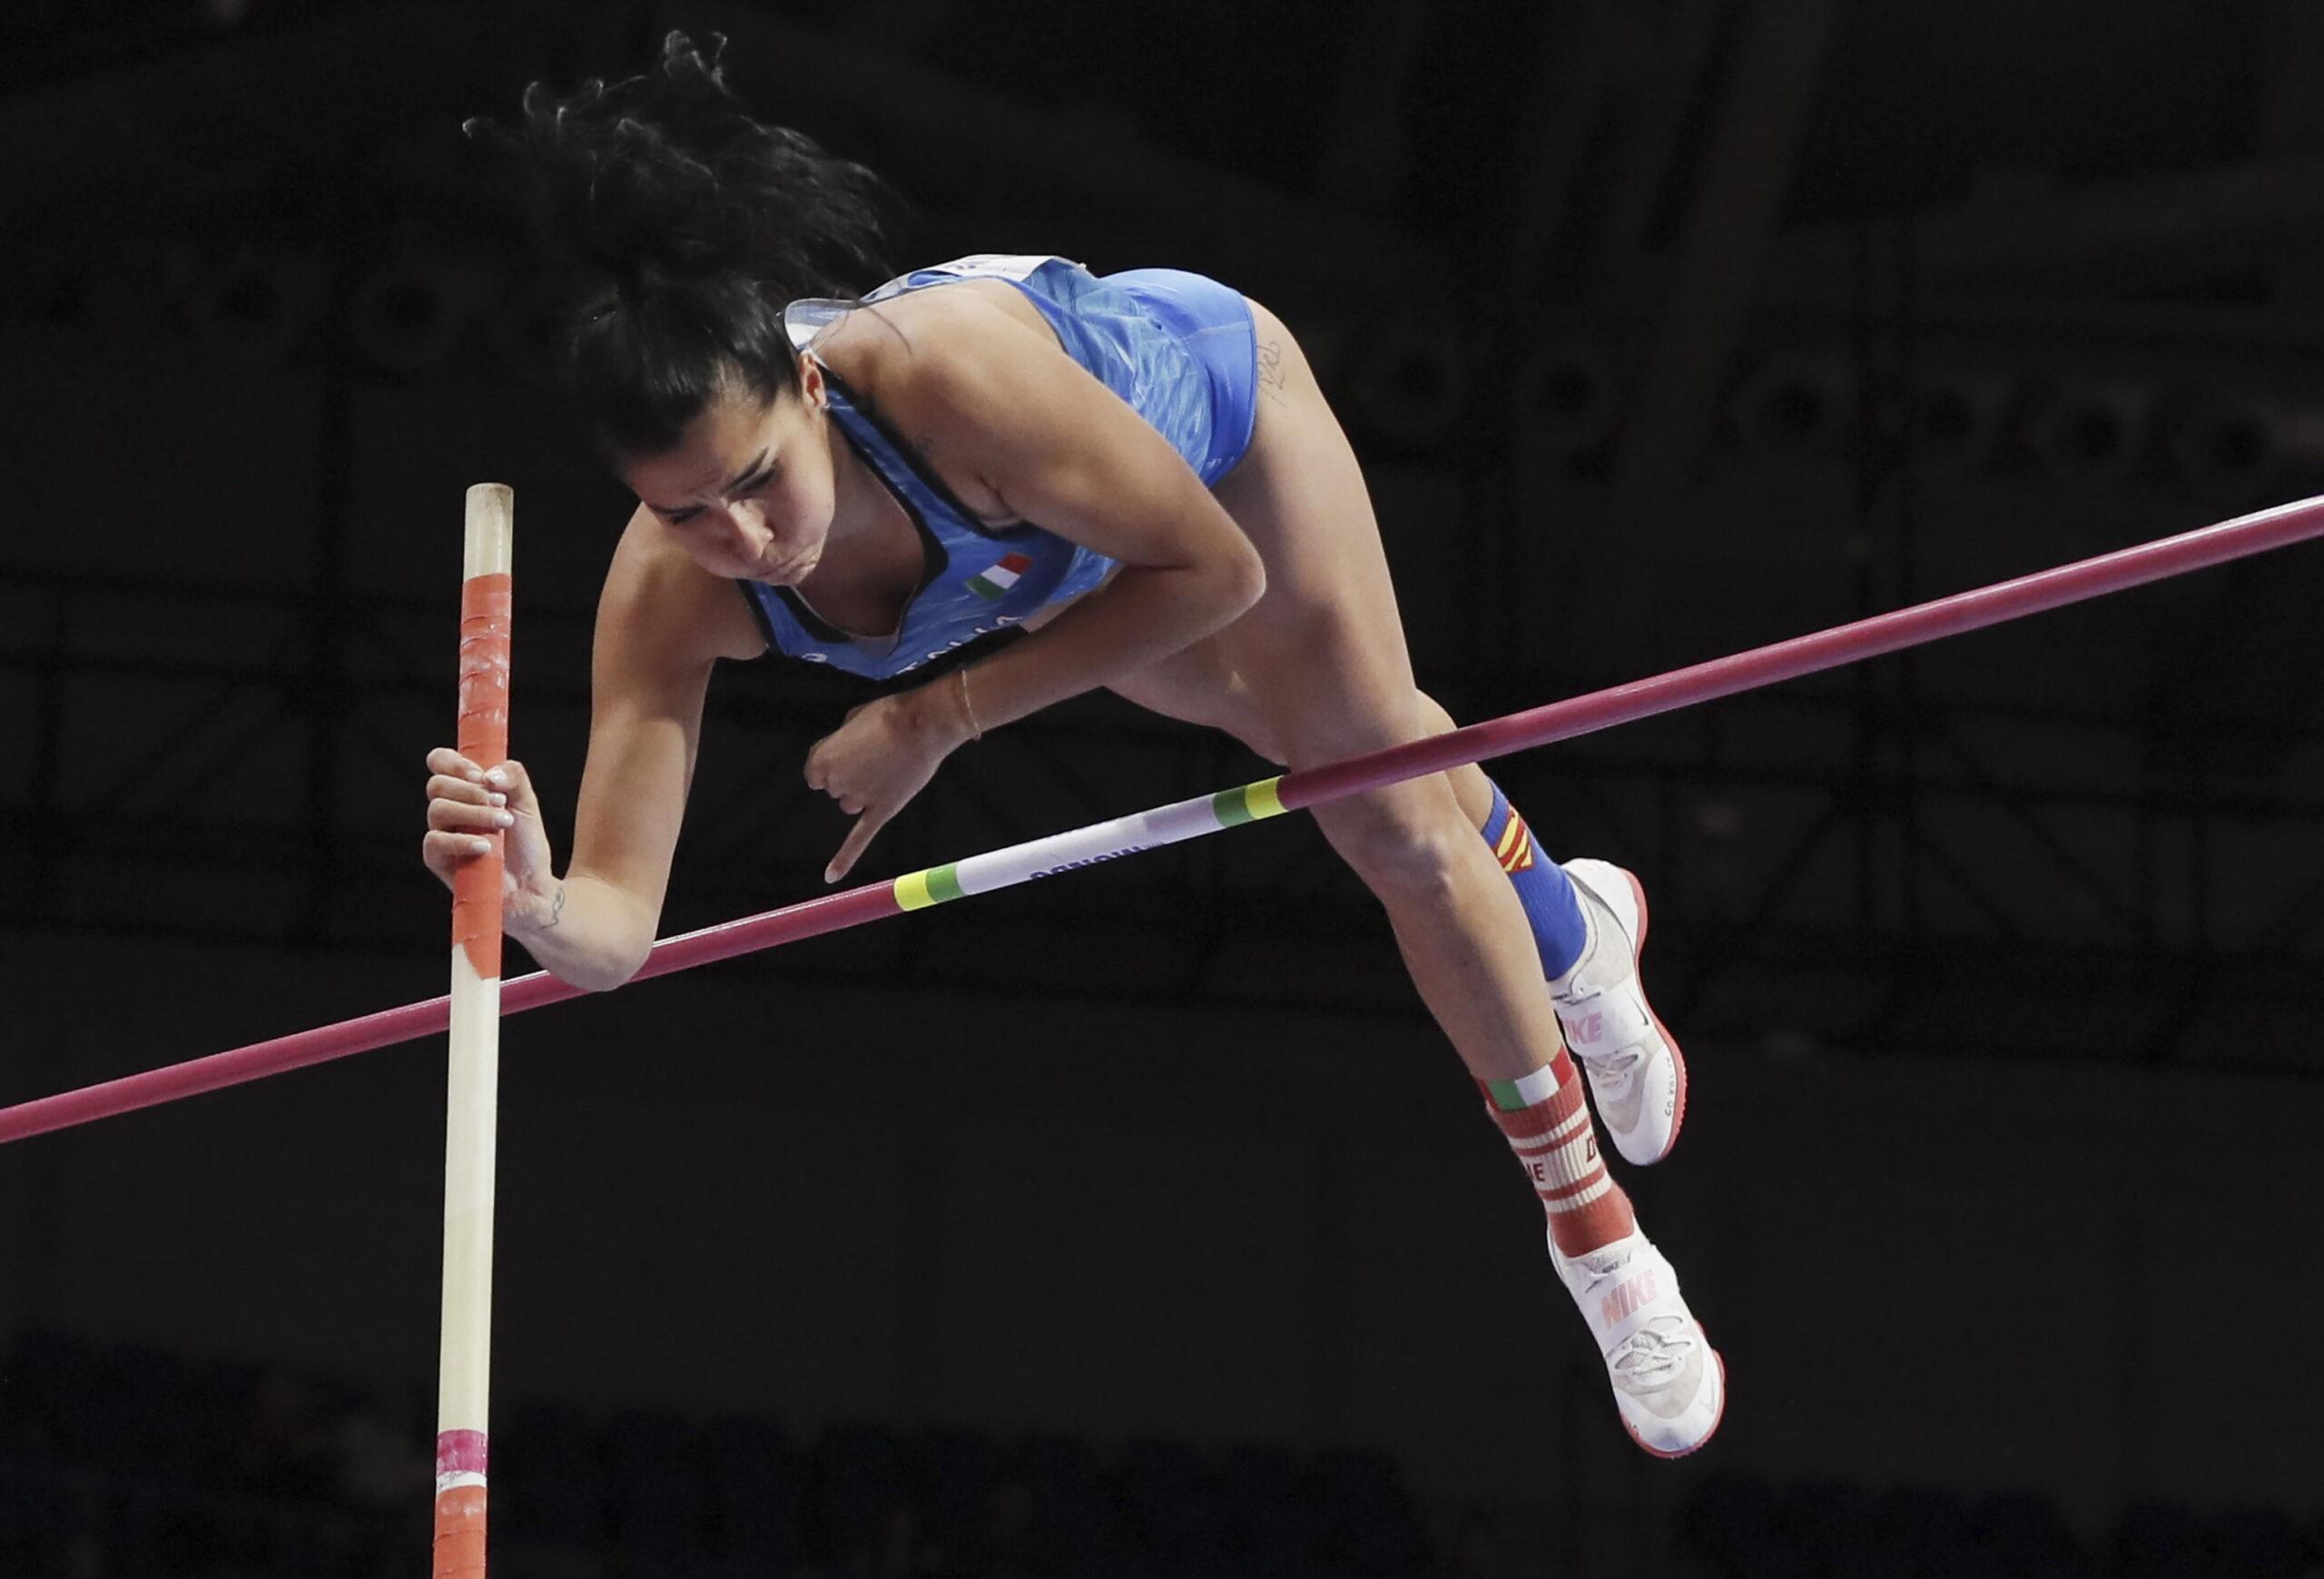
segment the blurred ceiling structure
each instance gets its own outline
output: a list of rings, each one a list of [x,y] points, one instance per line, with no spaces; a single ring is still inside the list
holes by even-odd
[[[546,376],[549,284],[458,122],[511,107],[524,81],[633,70],[668,26],[722,32],[746,98],[884,173],[910,202],[909,251],[1054,250],[1112,267],[1161,262],[1214,271],[1275,305],[1308,341],[1370,466],[1423,679],[1464,718],[1501,712],[2217,519],[2324,483],[2324,4],[1963,4],[1915,11],[1831,0],[1291,0],[1115,12],[1057,0],[438,4],[353,0],[26,0],[0,17],[1,344],[32,419],[9,473],[21,525],[0,548],[0,709],[21,763],[0,794],[25,858],[0,876],[0,919],[15,928],[244,935],[292,947],[418,950],[433,895],[414,862],[419,755],[449,718],[449,617],[406,541],[440,557],[458,484],[492,469],[519,473],[520,521],[588,520],[601,546],[624,507],[559,421]],[[1508,763],[1499,771],[1558,851],[1620,856],[1652,885],[1664,1012],[1694,1034],[1838,1055],[1929,1050],[2324,1074],[2324,716],[2323,558],[2301,551]],[[972,925],[908,924],[789,951],[747,968],[961,985],[1029,952],[1073,962],[1079,992],[1418,1012],[1364,896],[1305,831],[1271,829],[1023,891]],[[897,865],[945,859],[1252,776],[1234,747],[1092,699],[962,755],[888,842]],[[671,919],[701,923],[810,893],[839,821],[797,784],[796,761],[852,698],[824,676],[756,665],[722,681]],[[569,794],[579,756],[593,563],[577,550],[532,578],[518,632],[526,754]],[[176,478],[116,488],[124,452]],[[217,529],[250,509],[271,547]],[[257,758],[280,793],[253,795],[240,765]]]

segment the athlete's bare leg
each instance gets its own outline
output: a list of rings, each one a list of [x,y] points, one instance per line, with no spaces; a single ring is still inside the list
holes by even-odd
[[[1472,765],[1315,810],[1319,825],[1385,906],[1416,987],[1474,1076],[1491,1086],[1490,1108],[1547,1209],[1553,1263],[1598,1339],[1626,1428],[1651,1453],[1692,1452],[1716,1429],[1724,1404],[1723,1369],[1680,1295],[1675,1273],[1637,1227],[1627,1199],[1605,1174],[1544,978],[1541,952],[1515,889],[1481,834],[1493,798],[1484,773]],[[1295,769],[1443,732],[1452,724],[1443,709],[1416,688],[1367,492],[1352,451],[1290,335],[1264,309],[1256,311],[1266,376],[1253,450],[1215,491],[1259,549],[1269,577],[1265,597],[1232,627],[1114,687],[1141,706],[1234,733],[1263,755]]]
[[[1415,685],[1385,560],[1360,467],[1295,342],[1272,314],[1258,309],[1259,335],[1279,376],[1263,385],[1257,434],[1247,458],[1215,491],[1260,550],[1269,576],[1266,596],[1236,623],[1192,649],[1115,687],[1131,700],[1171,715],[1223,726],[1288,767],[1311,766],[1443,731],[1450,720]],[[1472,766],[1315,809],[1323,832],[1384,903],[1422,997],[1478,1080],[1512,1080],[1543,1066],[1561,1044],[1531,935],[1517,897],[1477,831],[1491,796],[1482,772]]]

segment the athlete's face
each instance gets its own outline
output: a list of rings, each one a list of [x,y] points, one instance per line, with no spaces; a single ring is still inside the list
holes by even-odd
[[[620,469],[624,481],[675,534],[696,565],[721,577],[795,586],[813,570],[825,547],[834,510],[834,477],[825,388],[819,368],[809,359],[802,363],[802,390],[764,402],[743,389],[724,391],[686,428],[676,446],[663,454],[629,461]]]

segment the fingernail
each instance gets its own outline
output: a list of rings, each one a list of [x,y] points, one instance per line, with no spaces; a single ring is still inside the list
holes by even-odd
[[[469,782],[479,783],[484,781],[485,776],[481,771],[471,766],[466,770],[466,776]]]
[[[472,842],[472,853],[480,855],[488,854],[492,852],[493,844],[489,839],[478,837]]]
[[[497,767],[486,773],[485,781],[497,788],[506,789],[508,781],[505,774]]]
[[[487,794],[487,804],[494,806],[504,806],[507,803],[507,796],[503,794],[495,792]]]
[[[497,825],[506,828],[513,825],[515,820],[513,814],[506,811],[502,811],[497,814],[494,820]]]

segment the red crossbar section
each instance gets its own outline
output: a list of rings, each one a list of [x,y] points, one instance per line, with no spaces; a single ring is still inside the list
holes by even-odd
[[[1448,768],[1555,742],[1863,660],[2324,536],[2324,497],[2294,502],[2230,521],[1687,667],[1285,777],[1276,793],[1285,809],[1301,809]]]
[[[1302,809],[1443,769],[1564,739],[2240,558],[2324,535],[2324,497],[2291,503],[2228,522],[1472,725],[1448,734],[1285,776],[1277,792],[1285,808]],[[0,1144],[444,1031],[448,1000],[438,998],[0,1110]],[[637,978],[664,974],[901,913],[890,883],[881,882],[657,942]],[[538,972],[505,984],[504,1015],[581,995],[580,991]]]
[[[1,1109],[0,1144],[446,1031],[449,1022],[449,997],[438,997]],[[633,981],[654,977],[901,913],[890,883],[861,886],[773,912],[729,922],[659,942]],[[542,972],[505,982],[500,996],[505,1016],[587,994]]]

